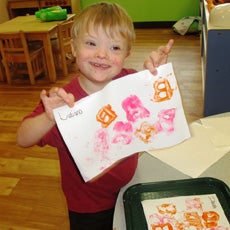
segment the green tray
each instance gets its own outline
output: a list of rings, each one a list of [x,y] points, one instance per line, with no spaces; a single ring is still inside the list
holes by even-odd
[[[181,196],[212,194],[216,194],[228,220],[230,222],[230,190],[228,186],[223,182],[214,178],[207,177],[203,178],[191,179],[168,181],[160,182],[153,182],[137,184],[130,187],[125,191],[123,197],[126,225],[127,230],[148,230],[147,224],[144,212],[142,206],[141,201],[149,199],[156,199],[172,197]]]

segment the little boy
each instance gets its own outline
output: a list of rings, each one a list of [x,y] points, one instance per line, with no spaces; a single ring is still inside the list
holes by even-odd
[[[119,190],[131,180],[137,167],[138,155],[137,153],[118,162],[97,178],[89,182],[85,183],[81,176],[77,167],[73,160],[69,151],[58,130],[53,114],[53,109],[66,104],[72,108],[75,102],[91,94],[100,90],[111,81],[135,72],[135,70],[123,68],[125,60],[130,54],[131,48],[135,38],[135,33],[132,21],[125,11],[119,5],[112,3],[100,2],[92,5],[83,10],[76,19],[72,31],[72,52],[76,59],[76,63],[80,72],[67,84],[60,88],[51,88],[48,93],[44,89],[40,95],[40,103],[31,114],[27,115],[23,120],[18,130],[17,141],[20,146],[25,147],[29,147],[35,145],[43,146],[48,145],[55,147],[58,151],[60,163],[62,186],[65,195],[69,213],[70,225],[70,229],[79,230],[112,230],[112,225],[114,208]],[[153,51],[144,63],[144,67],[147,68],[154,74],[156,73],[156,67],[166,62],[168,54],[174,41],[170,40],[166,46],[159,47],[157,51]]]

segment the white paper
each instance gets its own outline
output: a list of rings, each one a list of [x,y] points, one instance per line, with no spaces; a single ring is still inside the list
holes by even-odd
[[[157,158],[180,171],[194,178],[200,176],[204,171],[230,151],[230,146],[217,147],[213,144],[209,138],[203,125],[195,122],[190,125],[190,130],[192,137],[188,140],[178,145],[174,146],[170,148],[159,150],[148,150],[147,152]]]
[[[226,146],[230,146],[230,116],[222,116],[218,117],[212,117],[200,119],[203,126],[205,129],[206,133],[212,142],[216,147]]]
[[[190,137],[189,129],[187,124],[182,105],[179,91],[171,62],[158,68],[158,75],[154,76],[147,70],[142,71],[113,81],[107,85],[104,89],[81,100],[75,103],[73,109],[66,106],[61,107],[54,110],[54,115],[59,129],[85,181],[90,180],[101,173],[117,161],[134,153],[154,148],[163,148],[175,145]]]
[[[148,230],[152,230],[163,229],[167,230],[174,229],[201,229],[199,230],[207,229],[211,230],[218,229],[229,230],[229,223],[218,199],[216,194],[206,194],[208,195],[185,196],[166,198],[147,200],[142,201],[142,205],[148,226]]]

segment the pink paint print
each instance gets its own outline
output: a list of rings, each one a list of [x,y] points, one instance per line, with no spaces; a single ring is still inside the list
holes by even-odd
[[[96,132],[95,136],[94,151],[94,153],[99,155],[101,158],[102,159],[106,157],[106,153],[108,152],[109,148],[109,138],[108,133],[106,129],[100,129]]]
[[[127,120],[131,122],[135,122],[139,119],[148,118],[150,115],[150,111],[146,108],[143,105],[140,99],[136,95],[132,95],[126,98],[126,99],[122,101],[122,107],[126,113]]]
[[[169,133],[169,134],[174,132],[174,119],[176,115],[176,109],[174,108],[170,108],[172,109],[167,109],[161,110],[158,114],[158,116],[159,120],[154,124],[156,129],[159,131],[157,132],[164,132]]]
[[[113,139],[112,138],[112,143],[115,144],[119,143],[127,145],[131,143],[133,138],[133,131],[132,124],[128,122],[124,122],[120,121],[121,122],[116,122],[116,123],[113,128],[114,134],[115,132]]]

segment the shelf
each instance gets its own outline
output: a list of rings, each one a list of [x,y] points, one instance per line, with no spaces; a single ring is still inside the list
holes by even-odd
[[[63,8],[66,8],[68,13],[72,13],[72,9],[71,0],[28,0],[8,0],[8,9],[9,17],[11,18],[15,18],[13,17],[29,14],[35,14],[36,11],[46,7],[50,7],[52,6],[59,5]]]

